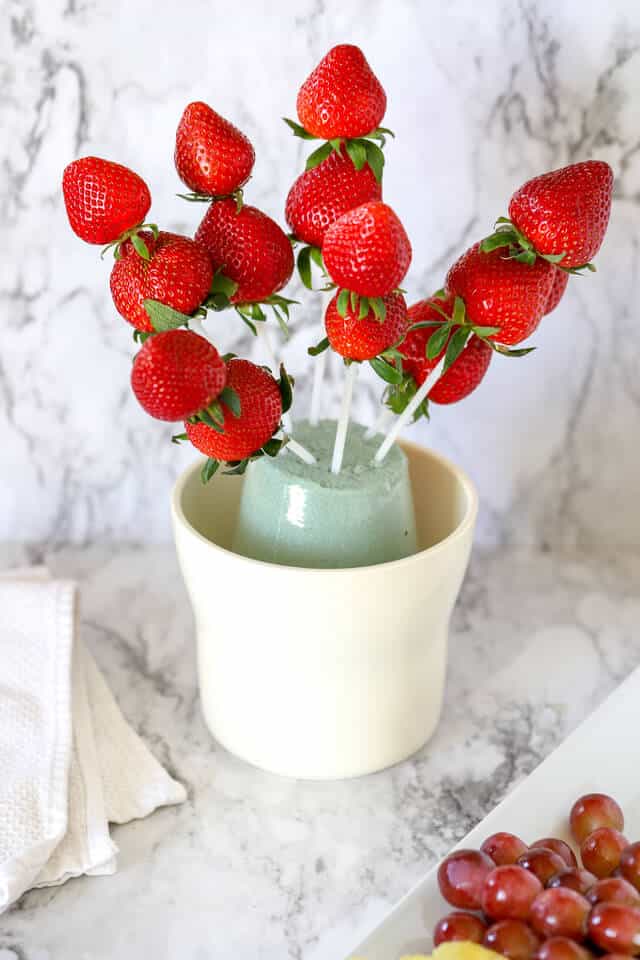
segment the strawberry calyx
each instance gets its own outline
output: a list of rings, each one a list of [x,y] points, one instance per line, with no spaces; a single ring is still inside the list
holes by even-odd
[[[386,320],[386,307],[383,296],[373,297],[362,296],[345,288],[341,288],[336,303],[336,309],[340,316],[345,317],[349,309],[354,315],[357,311],[359,320],[365,319],[372,311],[375,318],[381,324]],[[399,287],[396,290],[390,291],[390,294],[397,293],[405,293]]]
[[[513,259],[532,266],[538,257],[573,275],[580,274],[586,270],[594,273],[597,269],[593,263],[588,263],[573,267],[563,267],[562,262],[566,255],[566,251],[560,254],[543,254],[536,249],[533,244],[517,226],[509,218],[501,217],[496,220],[494,233],[483,240],[480,244],[480,250],[485,253],[489,253],[497,249],[508,248],[508,259]]]
[[[465,304],[462,297],[456,295],[451,316],[434,301],[445,299],[446,291],[440,289],[430,299],[433,309],[442,316],[443,321],[422,321],[412,324],[406,332],[405,336],[415,329],[434,328],[434,332],[426,343],[425,356],[431,360],[436,359],[446,346],[443,374],[457,360],[472,334],[484,342],[495,352],[508,357],[522,357],[532,352],[536,347],[511,348],[493,339],[500,333],[500,327],[473,324],[467,316]]]
[[[205,194],[196,192],[182,193],[175,194],[179,198],[189,202],[197,202],[210,203],[233,199],[236,204],[236,212],[239,213],[244,203],[243,186],[230,193],[226,194]]]
[[[383,149],[386,143],[387,135],[395,138],[395,134],[390,129],[383,127],[378,127],[368,133],[358,138],[335,138],[331,140],[321,141],[321,145],[312,152],[307,159],[305,169],[310,170],[322,163],[333,151],[341,153],[343,145],[358,172],[368,163],[377,181],[381,183],[385,160]],[[318,141],[321,139],[310,133],[298,123],[284,116],[284,121],[292,131],[293,135],[307,141]]]
[[[324,292],[333,289],[335,285],[331,283],[323,261],[321,249],[317,246],[313,245],[303,245],[297,254],[296,261],[297,271],[304,286],[310,290],[317,290]],[[324,279],[324,285],[317,288],[313,287],[312,265],[318,267]],[[299,241],[294,235],[290,235],[290,239],[294,250]]]
[[[267,322],[267,315],[262,307],[266,307],[271,309],[286,339],[291,335],[288,324],[290,317],[289,309],[291,305],[300,303],[298,301],[284,297],[278,294],[273,294],[265,300],[258,302],[237,303],[233,304],[234,309],[253,334],[257,335],[256,323]]]
[[[140,223],[135,226],[125,231],[115,240],[104,246],[100,255],[102,260],[109,249],[113,249],[114,257],[117,261],[122,258],[122,247],[127,240],[131,240],[131,244],[138,255],[143,259],[147,261],[151,261],[151,254],[143,238],[139,235],[141,231],[148,230],[153,234],[154,240],[157,240],[159,233],[158,225],[154,223]]]

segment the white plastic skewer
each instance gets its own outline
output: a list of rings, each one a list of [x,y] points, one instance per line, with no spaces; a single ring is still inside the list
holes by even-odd
[[[319,423],[322,394],[326,367],[328,349],[315,358],[314,366],[312,390],[311,402],[309,419],[311,426],[315,426]]]
[[[370,439],[377,434],[386,432],[386,430],[390,427],[393,416],[393,414],[387,407],[383,406],[376,420],[367,430],[365,434],[365,439]]]
[[[311,425],[316,426],[319,422],[322,403],[321,404],[325,378],[328,350],[326,350],[315,358],[309,421]],[[327,308],[335,293],[334,289],[323,292],[321,298],[321,316],[322,328],[324,331],[324,320]]]
[[[331,469],[332,474],[339,474],[341,470],[348,428],[354,383],[357,377],[359,369],[359,363],[351,363],[346,370],[344,384],[344,389],[340,413],[337,426]]]
[[[317,461],[314,455],[303,446],[292,438],[288,437],[287,443],[284,449],[289,451],[298,457],[305,463],[309,465],[314,465]]]
[[[415,412],[443,373],[445,358],[443,357],[422,384],[402,414],[398,416],[386,437],[374,456],[374,463],[381,463],[388,453],[400,433],[410,422]]]
[[[193,332],[203,337],[215,346],[212,336],[207,331],[200,317],[192,317],[189,321],[189,329]]]

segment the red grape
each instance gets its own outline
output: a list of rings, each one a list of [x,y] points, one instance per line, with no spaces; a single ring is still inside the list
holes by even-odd
[[[566,937],[552,937],[543,942],[536,955],[536,960],[589,960],[591,954],[584,947],[572,940]]]
[[[624,816],[622,810],[615,800],[604,794],[594,793],[583,796],[574,803],[570,815],[570,823],[572,835],[578,844],[582,844],[589,834],[601,827],[610,827],[620,831],[624,830]]]
[[[517,863],[536,876],[544,886],[557,873],[566,868],[566,863],[558,854],[551,850],[546,848],[531,848],[518,859]]]
[[[481,944],[486,930],[486,925],[478,916],[460,911],[454,911],[442,918],[435,927],[433,938],[435,946],[447,941],[469,941]]]
[[[631,955],[640,953],[640,908],[617,903],[599,903],[593,909],[589,919],[588,930],[591,940],[603,950]]]
[[[568,867],[578,867],[577,859],[572,849],[566,842],[556,838],[543,838],[530,845],[533,848],[540,848],[550,849],[562,857]]]
[[[583,842],[581,848],[581,854],[583,866],[599,878],[609,877],[620,864],[622,851],[628,846],[628,840],[618,831],[610,827],[602,827],[593,831]]]
[[[483,942],[484,946],[512,960],[530,960],[534,955],[540,944],[539,938],[526,922],[521,920],[511,919],[505,919],[494,924],[486,931]]]
[[[438,871],[438,880],[440,891],[447,902],[456,907],[463,909],[479,910],[481,894],[485,879],[494,868],[494,863],[486,854],[480,851],[467,849],[456,851],[445,859],[441,864]]]
[[[596,884],[597,878],[587,870],[568,867],[551,877],[547,884],[547,888],[561,887],[565,887],[573,890],[583,895]]]
[[[640,891],[640,843],[636,842],[629,845],[622,853],[620,860],[620,869],[624,878],[635,887],[635,889]]]
[[[514,864],[521,855],[528,849],[527,845],[518,837],[513,834],[505,832],[498,832],[487,838],[481,846],[481,850],[491,857],[491,858],[497,866]]]
[[[593,905],[600,902],[613,902],[622,903],[631,906],[640,906],[640,895],[630,883],[621,877],[609,877],[598,880],[591,888],[586,895],[589,902]]]
[[[509,919],[527,919],[531,905],[536,896],[542,891],[542,885],[535,875],[517,865],[504,865],[495,868],[485,879],[481,897],[481,903],[482,909],[486,915],[494,920]]]
[[[591,907],[589,901],[573,890],[563,887],[556,887],[542,892],[533,902],[530,913],[530,921],[534,929],[545,938],[556,936],[565,936],[577,941],[582,941],[586,935],[587,921]]]

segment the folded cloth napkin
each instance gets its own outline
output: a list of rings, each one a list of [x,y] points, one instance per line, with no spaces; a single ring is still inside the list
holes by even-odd
[[[78,634],[76,588],[72,581],[52,580],[44,568],[11,572],[0,577],[0,913],[29,888],[60,884],[73,876],[114,873],[118,849],[109,835],[109,822],[122,823],[145,816],[160,806],[181,803],[187,798],[183,786],[171,778],[124,719],[99,670]]]

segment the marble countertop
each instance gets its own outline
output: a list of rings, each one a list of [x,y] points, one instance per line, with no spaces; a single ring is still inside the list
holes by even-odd
[[[440,727],[431,742],[413,759],[383,773],[355,781],[332,783],[295,782],[267,775],[235,759],[212,741],[201,718],[195,680],[193,623],[172,548],[77,547],[48,554],[24,547],[6,548],[0,553],[0,566],[45,561],[55,573],[80,579],[83,632],[126,714],[157,756],[188,787],[188,803],[113,831],[121,852],[118,873],[110,878],[84,878],[27,895],[0,920],[0,960],[106,960],[136,958],[195,960],[338,960],[434,862],[478,821],[640,662],[640,553],[563,554],[512,550],[476,552],[453,620],[446,704]]]

